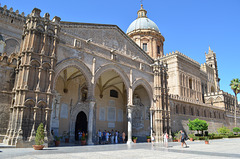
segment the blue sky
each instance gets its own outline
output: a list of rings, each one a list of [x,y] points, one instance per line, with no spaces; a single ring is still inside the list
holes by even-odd
[[[166,40],[164,46],[164,52],[167,53],[177,50],[192,58],[200,63],[205,63],[205,53],[208,49],[209,45],[214,52],[216,52],[218,65],[219,75],[221,79],[220,84],[221,89],[230,93],[233,94],[229,86],[230,82],[233,78],[240,78],[240,72],[239,68],[240,58],[240,39],[240,0],[156,0],[143,0],[143,6],[148,12],[148,17],[156,23]],[[136,19],[138,10],[140,9],[140,0],[84,0],[71,0],[65,1],[47,0],[0,0],[1,6],[7,5],[8,9],[12,6],[14,11],[18,9],[20,13],[25,11],[25,14],[29,14],[34,7],[36,7],[42,10],[42,15],[47,12],[49,12],[52,19],[55,15],[61,17],[62,21],[69,21],[89,23],[112,24],[117,25],[125,32],[132,21]],[[240,93],[238,98],[240,101]]]

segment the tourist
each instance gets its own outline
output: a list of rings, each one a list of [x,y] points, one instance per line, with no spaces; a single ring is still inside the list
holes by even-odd
[[[154,135],[155,137],[155,133],[153,133],[151,137],[152,146],[154,143],[155,139]]]
[[[115,134],[115,142],[117,145],[118,141],[118,133],[116,129]]]
[[[101,144],[101,140],[102,134],[100,130],[100,128],[97,134],[99,142],[99,144]]]
[[[102,133],[102,143],[105,144],[106,138],[106,131],[105,129]]]
[[[112,128],[111,135],[111,143],[114,144],[114,132]]]
[[[78,132],[78,136],[79,144],[81,142],[82,134],[82,133],[79,129]]]
[[[125,143],[125,137],[126,135],[124,131],[123,131],[122,135],[123,143]]]
[[[109,135],[110,135],[109,131],[107,131],[106,136],[106,142],[109,143]]]
[[[187,145],[185,141],[186,135],[185,137],[185,133],[181,130],[181,145],[183,148],[184,143],[187,148]]]
[[[164,135],[163,139],[164,137],[164,143],[165,147],[168,147],[168,137],[169,139],[168,134],[169,133],[165,132]]]

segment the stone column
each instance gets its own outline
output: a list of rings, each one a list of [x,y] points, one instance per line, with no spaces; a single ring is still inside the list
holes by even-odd
[[[93,114],[95,103],[96,102],[91,101],[89,104],[89,110],[88,125],[88,145],[93,145],[94,144],[92,140],[93,136],[93,118],[94,118]]]
[[[132,144],[133,143],[132,138],[132,108],[133,106],[132,105],[128,105],[127,107],[128,117],[128,139],[127,144]]]
[[[40,91],[40,87],[41,75],[42,67],[41,66],[37,69],[39,69],[38,76],[38,82],[36,87],[36,91],[40,92],[38,91]]]
[[[153,119],[152,115],[153,117],[153,111],[151,107],[150,112],[150,135],[152,140],[153,132],[153,122],[152,117]]]

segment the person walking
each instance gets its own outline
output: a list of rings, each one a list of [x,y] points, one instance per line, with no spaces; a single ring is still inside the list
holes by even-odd
[[[184,143],[187,148],[187,145],[185,141],[186,136],[184,132],[181,130],[181,145],[183,148]]]
[[[164,144],[167,149],[168,146],[168,137],[169,139],[168,134],[166,131],[164,134],[164,138],[163,136],[164,140]]]

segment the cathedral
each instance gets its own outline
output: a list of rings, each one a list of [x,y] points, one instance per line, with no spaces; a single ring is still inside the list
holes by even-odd
[[[45,13],[43,17],[40,16],[41,10],[35,7],[28,16],[16,10],[8,9],[6,5],[0,8],[0,99],[0,142],[18,147],[30,147],[34,142],[37,127],[40,123],[44,123],[45,143],[50,145],[53,139],[51,131],[56,135],[60,136],[65,132],[69,132],[70,142],[75,142],[78,138],[78,131],[85,131],[88,135],[87,144],[96,144],[98,130],[117,130],[121,132],[125,131],[128,138],[127,144],[132,144],[132,136],[137,136],[140,141],[145,141],[146,137],[150,135],[155,137],[156,142],[162,142],[164,132],[173,133],[181,129],[188,132],[188,119],[192,120],[196,118],[206,120],[209,125],[209,132],[215,132],[220,126],[234,127],[234,97],[220,89],[216,54],[210,47],[205,54],[206,63],[201,64],[178,51],[164,54],[164,38],[156,24],[147,17],[147,11],[142,6],[137,12],[136,18],[129,26],[125,34],[118,26],[114,25],[83,23],[62,21],[56,15],[51,21],[49,13]]]

